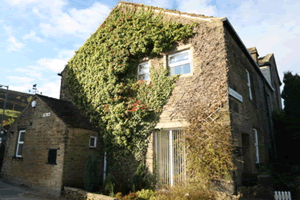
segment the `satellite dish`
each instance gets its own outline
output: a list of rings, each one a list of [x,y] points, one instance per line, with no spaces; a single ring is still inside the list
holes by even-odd
[[[36,101],[32,101],[31,105],[33,108],[36,107]]]

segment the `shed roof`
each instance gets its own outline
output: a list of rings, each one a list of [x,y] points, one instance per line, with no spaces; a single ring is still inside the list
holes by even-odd
[[[98,128],[95,128],[90,122],[88,118],[81,114],[80,110],[70,102],[41,95],[36,94],[36,96],[44,102],[57,116],[59,118],[69,127],[78,128],[89,129],[94,130],[98,130]]]

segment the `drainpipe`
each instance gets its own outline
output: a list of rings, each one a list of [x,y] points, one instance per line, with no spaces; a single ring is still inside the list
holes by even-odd
[[[106,171],[107,165],[106,167],[107,163],[106,164],[107,160],[107,156],[106,158],[107,152],[104,152],[104,165],[103,178],[103,185],[106,179]]]

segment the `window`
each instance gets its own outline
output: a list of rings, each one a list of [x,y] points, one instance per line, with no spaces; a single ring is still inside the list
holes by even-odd
[[[48,160],[47,164],[58,164],[56,163],[57,153],[57,149],[49,149],[48,152]]]
[[[186,50],[184,51],[170,55],[168,57],[168,62],[170,69],[170,74],[171,76],[177,74],[187,74],[191,72],[191,67],[190,62],[191,64],[190,57],[190,50]]]
[[[252,101],[252,95],[251,86],[250,75],[248,71],[246,69],[247,77],[247,83],[249,90],[249,96]]]
[[[16,157],[22,157],[22,154],[24,142],[25,130],[23,130],[19,131],[19,133],[17,143],[16,153]]]
[[[137,80],[149,80],[149,67],[148,62],[145,62],[138,65],[138,73]]]
[[[160,184],[167,184],[172,186],[175,184],[184,182],[186,177],[185,172],[186,165],[185,154],[185,149],[183,139],[183,130],[162,130],[164,131],[157,132],[155,136],[156,163],[157,163],[158,180]]]
[[[253,129],[255,141],[256,156],[256,163],[259,163],[259,150],[258,141],[258,137],[257,130],[255,129]]]
[[[89,142],[89,147],[92,148],[96,148],[97,137],[91,136]]]

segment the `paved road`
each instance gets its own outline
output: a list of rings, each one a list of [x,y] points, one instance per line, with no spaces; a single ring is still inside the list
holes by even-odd
[[[44,194],[30,188],[22,186],[16,185],[14,185],[10,183],[8,183],[4,180],[0,178],[0,200],[66,200],[63,198],[58,198]]]

